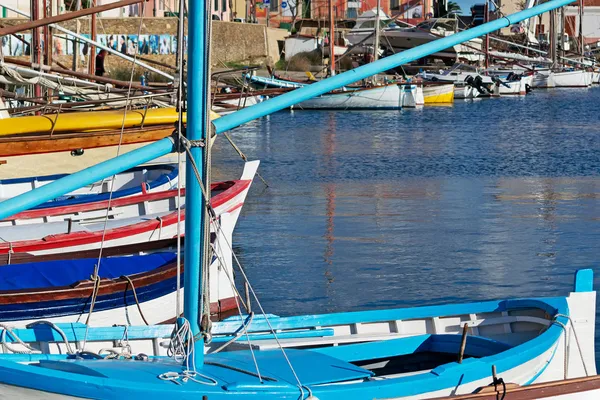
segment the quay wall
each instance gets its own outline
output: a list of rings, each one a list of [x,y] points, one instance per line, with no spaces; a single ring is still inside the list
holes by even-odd
[[[278,42],[289,34],[286,30],[267,27],[266,25],[213,21],[211,37],[212,49],[211,56],[213,67],[222,67],[233,64],[246,64],[260,65],[273,64],[280,60]],[[126,42],[136,43],[133,47],[142,48],[142,36],[155,44],[157,39],[161,44],[168,42],[164,47],[154,46],[152,50],[140,56],[173,66],[175,62],[177,19],[172,17],[158,18],[131,18],[97,18],[97,40],[108,44],[110,36],[115,38],[116,47],[120,47],[119,41],[124,37]],[[73,43],[65,40],[66,36],[58,30],[54,30],[54,60],[66,66],[71,66],[74,52]],[[24,56],[25,49],[21,49],[22,54],[18,53],[18,38],[3,39],[3,55],[8,56]],[[111,56],[106,59],[106,68],[126,68],[130,63],[116,56]],[[79,32],[83,35],[89,35],[90,23],[89,18],[81,18],[79,22]],[[28,20],[21,18],[0,19],[0,27],[18,24]],[[77,21],[70,20],[58,24],[72,31],[77,31]],[[84,71],[87,64],[87,56],[80,56],[78,70]],[[31,31],[25,31],[22,37],[28,42],[31,37]]]

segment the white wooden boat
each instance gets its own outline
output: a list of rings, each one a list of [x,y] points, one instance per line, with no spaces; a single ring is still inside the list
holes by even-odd
[[[528,92],[528,87],[530,87],[533,82],[533,75],[525,75],[519,77],[515,80],[503,80],[498,86],[500,95],[526,95]]]
[[[293,109],[339,109],[343,110],[356,109],[400,109],[403,107],[416,107],[424,104],[423,90],[421,85],[415,84],[389,84],[389,85],[332,92],[297,104]]]
[[[36,207],[40,208],[55,207],[79,204],[87,202],[94,202],[108,199],[109,195],[114,199],[145,193],[164,191],[176,188],[179,178],[179,172],[176,165],[169,164],[165,165],[154,165],[135,168],[115,175],[114,179],[108,178],[84,187]],[[17,196],[23,193],[48,184],[67,175],[65,174],[6,179],[0,179],[0,201]]]
[[[72,150],[67,151],[47,153],[18,155],[14,156],[0,156],[0,175],[2,179],[13,178],[19,178],[35,176],[40,173],[40,165],[43,168],[44,174],[53,175],[76,172],[112,158],[117,155],[117,146],[110,146],[108,147],[102,147],[83,149],[83,153],[72,154]],[[177,163],[177,154],[171,154],[151,161],[144,165],[160,165]],[[130,151],[143,147],[146,143],[135,143],[121,146],[120,154],[124,154]]]
[[[574,290],[566,297],[506,300],[400,309],[289,317],[265,316],[245,316],[214,323],[211,330],[212,340],[206,349],[206,363],[219,363],[245,354],[249,342],[260,365],[270,357],[282,357],[277,342],[282,345],[303,382],[309,382],[298,352],[323,356],[322,362],[337,360],[336,367],[361,371],[364,375],[312,383],[311,391],[319,399],[338,399],[327,395],[342,384],[349,393],[345,398],[371,398],[375,390],[383,398],[406,399],[464,395],[480,392],[493,382],[492,367],[510,390],[535,384],[551,387],[563,380],[595,375],[594,338],[596,292],[592,288],[593,273],[590,269],[577,272]],[[61,359],[69,347],[78,348],[86,340],[86,350],[101,354],[144,354],[154,356],[165,356],[168,349],[159,344],[172,335],[173,325],[138,327],[87,328],[80,323],[36,326],[36,330],[14,329],[11,333],[35,350],[43,345],[44,355],[39,357],[8,336],[9,347],[3,346],[0,351],[12,354],[12,360],[27,363]],[[419,396],[416,385],[426,385],[429,390]],[[160,365],[160,360],[150,363],[139,362],[139,368],[147,369],[148,364]],[[270,369],[265,376],[277,376],[277,370]],[[310,363],[311,368],[321,373],[318,364]],[[212,369],[204,367],[203,374],[212,373]],[[31,354],[13,354],[17,349]],[[586,397],[560,397],[560,399],[578,399]],[[364,387],[371,396],[360,394]],[[600,390],[600,382],[596,382],[595,390]],[[255,371],[249,366],[244,371]]]
[[[582,70],[576,70],[572,71],[568,71],[554,72],[554,79],[555,87],[587,87],[591,84],[590,81],[589,74]]]

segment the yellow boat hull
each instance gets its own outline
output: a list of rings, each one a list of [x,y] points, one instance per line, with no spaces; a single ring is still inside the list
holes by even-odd
[[[111,130],[141,126],[166,125],[173,124],[177,121],[178,113],[175,108],[161,108],[145,110],[129,110],[125,114],[123,110],[115,111],[78,112],[9,118],[0,120],[0,137],[20,135],[73,132],[83,132]],[[218,114],[211,112],[211,119],[218,118]],[[187,121],[184,113],[184,123]]]
[[[446,104],[454,102],[454,84],[444,84],[440,85],[436,84],[437,85],[424,85],[423,92],[425,104]]]

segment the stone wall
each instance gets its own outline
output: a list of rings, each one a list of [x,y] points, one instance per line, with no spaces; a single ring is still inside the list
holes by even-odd
[[[222,67],[226,64],[259,64],[274,63],[279,60],[279,54],[277,41],[287,36],[287,31],[279,29],[268,28],[264,25],[235,23],[231,22],[213,21],[212,32],[212,62],[214,67]],[[139,31],[143,35],[176,35],[177,25],[177,18],[144,18],[140,29],[140,18],[99,18],[97,24],[97,35],[137,35]],[[107,68],[126,68],[129,62],[113,55],[106,59]],[[175,55],[144,55],[143,57],[171,65],[175,65]],[[81,34],[89,34],[89,19],[83,18],[80,22],[79,30]],[[72,62],[72,55],[62,55],[53,57],[62,64],[70,66]],[[6,26],[21,23],[24,19],[15,19],[0,19],[0,26]],[[72,31],[76,31],[77,27],[76,21],[66,21],[59,25]],[[86,57],[82,57],[81,64],[78,69],[85,69]],[[55,30],[55,34],[62,34]]]

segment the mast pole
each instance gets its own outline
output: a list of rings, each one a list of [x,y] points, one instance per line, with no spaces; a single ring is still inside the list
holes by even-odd
[[[186,204],[184,258],[184,317],[189,321],[194,344],[193,360],[196,366],[201,366],[204,359],[204,344],[200,326],[202,293],[203,284],[202,279],[202,268],[205,233],[206,213],[205,200],[193,166],[195,164],[205,188],[208,188],[207,181],[207,172],[204,168],[208,153],[207,146],[193,146],[190,151],[194,163],[187,161],[186,166]],[[201,143],[206,143],[208,126],[210,122],[208,118],[209,106],[210,51],[209,36],[209,27],[207,7],[211,2],[195,1],[190,1],[188,5],[188,53],[192,56],[188,58],[187,79],[187,139]]]
[[[40,31],[38,27],[34,27],[32,33],[32,37],[29,48],[31,53],[32,59],[34,65],[41,70],[42,60],[42,49],[40,43]],[[40,19],[39,8],[39,0],[31,0],[30,6],[31,8],[31,20],[34,21]],[[34,88],[34,95],[37,99],[41,97],[41,86],[37,83]]]
[[[329,42],[330,58],[330,75],[333,76],[335,75],[335,41],[334,26],[335,24],[334,19],[334,15],[333,0],[328,0],[329,10]]]
[[[375,32],[374,53],[374,61],[378,61],[379,57],[378,51],[380,46],[380,16],[379,12],[381,4],[381,0],[377,0],[377,12],[375,24]]]
[[[583,63],[583,61],[585,57],[585,48],[583,32],[583,22],[584,4],[584,0],[579,0],[579,25],[578,30],[579,40],[581,59]]]
[[[485,68],[488,69],[489,67],[489,55],[490,37],[488,32],[485,37]],[[485,23],[489,22],[489,0],[486,0],[485,7]]]
[[[95,75],[95,70],[96,48],[94,45],[89,46],[90,55],[88,67],[88,73],[91,75]],[[94,12],[91,16],[90,32],[91,40],[95,42],[97,38],[96,15]],[[92,7],[96,7],[96,2],[92,0]]]
[[[563,61],[562,60],[565,56],[565,42],[564,38],[565,34],[565,7],[560,8],[560,19],[561,17],[560,24],[560,54],[561,62]]]
[[[552,10],[550,13],[549,42],[549,47],[552,63],[552,69],[556,68],[556,63],[557,59],[556,54],[557,50],[556,41],[556,10]]]

